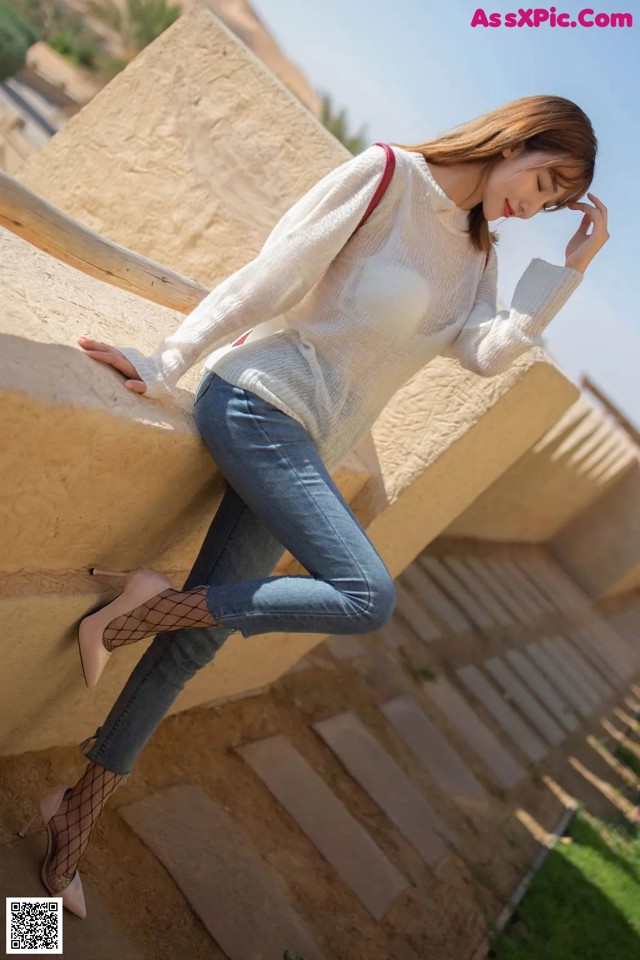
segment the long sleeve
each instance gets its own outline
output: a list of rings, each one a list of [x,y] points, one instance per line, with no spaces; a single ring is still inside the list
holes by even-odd
[[[160,342],[150,357],[133,347],[117,347],[134,365],[147,386],[145,396],[151,399],[161,399],[167,396],[181,376],[201,358],[248,329],[280,315],[297,303],[324,273],[359,224],[379,184],[385,166],[385,153],[381,147],[373,145],[355,157],[344,162],[321,179],[286,212],[273,229],[257,257],[235,272],[213,289],[183,321],[175,331]]]
[[[497,257],[493,246],[478,288],[476,299],[467,319],[459,334],[442,355],[457,358],[464,368],[484,377],[492,377],[505,371],[516,358],[532,347],[540,345],[541,334],[583,279],[582,273],[573,269],[553,264],[539,258],[533,259],[519,280],[514,292],[510,309],[497,310]]]

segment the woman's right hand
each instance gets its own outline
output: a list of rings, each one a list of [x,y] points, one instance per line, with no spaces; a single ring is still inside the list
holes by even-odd
[[[592,203],[576,202],[569,203],[567,208],[584,212],[580,225],[568,244],[565,251],[565,266],[583,273],[596,254],[610,238],[607,227],[608,211],[605,205],[592,193],[586,193]],[[591,226],[591,233],[587,233]]]
[[[146,394],[147,387],[134,366],[123,354],[114,347],[104,343],[92,340],[82,335],[77,341],[86,353],[93,359],[112,366],[126,377],[125,387],[133,392],[140,394]]]

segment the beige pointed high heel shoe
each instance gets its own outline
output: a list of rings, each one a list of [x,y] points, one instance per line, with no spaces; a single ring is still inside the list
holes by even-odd
[[[83,920],[86,916],[86,908],[80,873],[76,870],[70,883],[66,877],[57,877],[53,874],[48,873],[49,864],[56,852],[54,836],[49,822],[59,809],[67,792],[73,790],[72,786],[61,786],[49,791],[40,801],[38,810],[28,823],[17,832],[20,837],[24,837],[26,833],[36,820],[41,817],[47,832],[47,850],[41,866],[40,874],[42,882],[45,888],[51,895],[62,898],[63,906],[68,910]]]
[[[125,584],[124,589],[115,599],[81,621],[78,632],[78,645],[85,683],[89,689],[95,687],[111,655],[103,644],[103,633],[108,624],[120,616],[130,613],[139,606],[159,593],[173,586],[168,579],[156,571],[146,568],[128,572],[112,571],[91,568],[90,573],[95,576],[124,578]]]

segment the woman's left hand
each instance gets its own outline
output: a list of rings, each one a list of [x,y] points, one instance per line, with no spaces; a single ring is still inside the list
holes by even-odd
[[[82,336],[77,341],[88,356],[97,361],[110,365],[120,372],[125,378],[125,387],[133,392],[144,395],[147,390],[147,386],[134,366],[121,352],[111,345]]]
[[[591,193],[586,193],[593,204],[575,201],[567,205],[569,209],[584,210],[584,215],[578,229],[569,242],[565,251],[565,266],[583,273],[589,263],[610,237],[607,228],[607,221],[608,211],[603,203]],[[592,231],[588,235],[588,228],[593,225]]]

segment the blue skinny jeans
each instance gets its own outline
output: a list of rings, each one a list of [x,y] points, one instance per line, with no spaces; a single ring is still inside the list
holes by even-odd
[[[299,422],[251,392],[230,384],[211,371],[199,382],[194,401],[194,418],[203,440],[225,480],[227,487],[182,591],[208,584],[207,605],[218,626],[180,629],[156,635],[131,674],[102,726],[79,746],[96,741],[84,756],[115,773],[126,774],[188,680],[211,660],[231,633],[238,631],[245,637],[271,632],[349,634],[373,632],[389,622],[396,604],[395,586],[389,571],[332,479],[309,434]],[[269,576],[287,549],[311,575]]]

